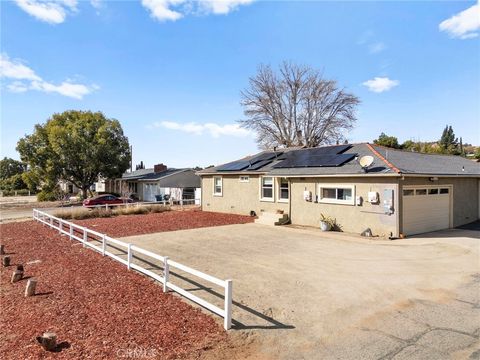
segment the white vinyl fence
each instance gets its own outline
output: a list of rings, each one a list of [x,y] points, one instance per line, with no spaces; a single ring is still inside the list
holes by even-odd
[[[206,308],[224,318],[224,329],[231,329],[232,297],[232,280],[222,280],[189,267],[169,259],[167,256],[161,256],[132,244],[123,242],[98,232],[51,215],[37,209],[33,209],[33,218],[38,221],[53,228],[73,239],[80,241],[84,247],[89,247],[99,252],[104,256],[108,256],[121,263],[125,264],[128,269],[134,269],[162,283],[164,292],[172,290]],[[169,270],[173,268],[180,270],[217,285],[224,289],[224,309],[220,308],[194,295],[171,282]],[[163,276],[161,276],[132,262],[132,258],[134,253],[142,254],[150,258],[162,261],[164,269]],[[108,245],[112,246],[114,245],[123,248],[127,255],[127,260],[107,250]],[[90,241],[98,241],[100,245],[95,245]]]

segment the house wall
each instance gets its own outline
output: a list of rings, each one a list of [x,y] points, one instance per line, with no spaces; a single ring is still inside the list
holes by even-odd
[[[385,236],[398,236],[398,215],[401,211],[398,205],[398,178],[362,178],[353,177],[349,178],[290,178],[291,220],[293,224],[319,227],[321,214],[334,218],[342,231],[356,233],[360,233],[367,228],[371,229],[374,235]],[[363,199],[362,205],[331,204],[319,202],[315,202],[318,194],[318,184],[342,184],[355,186],[355,197],[360,195]],[[393,189],[393,214],[385,214],[383,206],[383,195],[385,189]],[[375,205],[368,202],[368,191],[376,191],[379,195],[379,203]],[[312,192],[312,202],[304,200],[303,194],[305,190]]]
[[[249,182],[240,182],[239,175],[223,175],[223,191],[222,196],[213,195],[213,176],[202,176],[202,209],[206,211],[210,211],[231,213],[249,215],[252,210],[258,215],[263,211],[270,212],[275,212],[281,210],[288,214],[289,207],[288,203],[278,202],[277,195],[278,197],[277,188],[275,188],[275,202],[260,201],[260,175],[249,175]]]
[[[405,179],[400,182],[402,186],[423,185],[427,186],[444,185],[452,185],[452,196],[453,204],[452,208],[453,212],[453,227],[459,226],[473,222],[479,218],[479,190],[479,178],[456,178],[452,177],[448,178],[440,178],[436,181],[430,181],[428,177],[405,177]],[[401,224],[403,223],[402,214],[400,213]]]

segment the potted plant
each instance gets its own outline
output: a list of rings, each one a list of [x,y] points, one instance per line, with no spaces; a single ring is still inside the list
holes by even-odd
[[[334,219],[331,217],[321,214],[320,227],[321,230],[324,231],[329,231],[334,227],[335,223],[335,219]]]

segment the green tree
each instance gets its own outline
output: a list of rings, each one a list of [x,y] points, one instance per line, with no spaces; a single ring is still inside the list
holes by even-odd
[[[398,149],[400,148],[400,146],[397,138],[393,136],[389,136],[382,132],[378,138],[373,141],[374,143],[375,144],[387,147]]]
[[[474,154],[474,158],[476,159],[480,159],[480,146],[476,148]]]
[[[25,164],[19,161],[15,160],[11,158],[4,157],[4,159],[0,160],[0,178],[1,180],[5,180],[15,175],[22,174],[25,170],[26,167]]]
[[[118,177],[129,167],[131,155],[128,141],[118,120],[106,118],[101,112],[77,111],[72,110],[59,114],[55,114],[44,124],[37,124],[33,133],[19,140],[17,148],[22,160],[28,164],[35,177],[42,179],[42,189],[55,189],[59,180],[69,181],[82,190],[83,197],[87,197],[87,191],[97,180],[100,175],[105,178]]]
[[[453,154],[458,153],[458,140],[455,136],[452,126],[446,125],[446,126],[442,133],[439,143],[444,152]]]

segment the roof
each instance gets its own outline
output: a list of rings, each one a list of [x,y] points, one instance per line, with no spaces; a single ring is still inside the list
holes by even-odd
[[[311,167],[307,166],[301,167],[287,167],[279,164],[290,156],[305,157],[303,152],[312,153],[326,147],[298,149],[283,149],[276,152],[266,151],[236,161],[200,171],[196,174],[201,176],[211,174],[266,174],[276,176],[335,176],[361,175],[398,176],[411,174],[426,175],[459,175],[480,176],[480,164],[459,156],[431,154],[426,154],[393,149],[367,143],[352,144],[347,147],[343,145],[329,146],[329,151],[339,150],[338,154],[348,161],[334,165]],[[267,154],[276,154],[274,158],[263,166],[257,167],[249,164],[257,159],[259,155]],[[366,173],[357,161],[361,157],[368,155],[375,159]],[[231,171],[225,170],[233,167],[238,163],[247,164],[244,169],[237,171]]]
[[[187,168],[176,169],[174,168],[170,168],[163,171],[155,173],[153,169],[143,169],[134,171],[129,173],[124,173],[121,178],[128,181],[153,182],[160,182],[160,187],[176,187],[180,188],[191,187],[200,187],[200,178],[195,174],[194,170]]]

